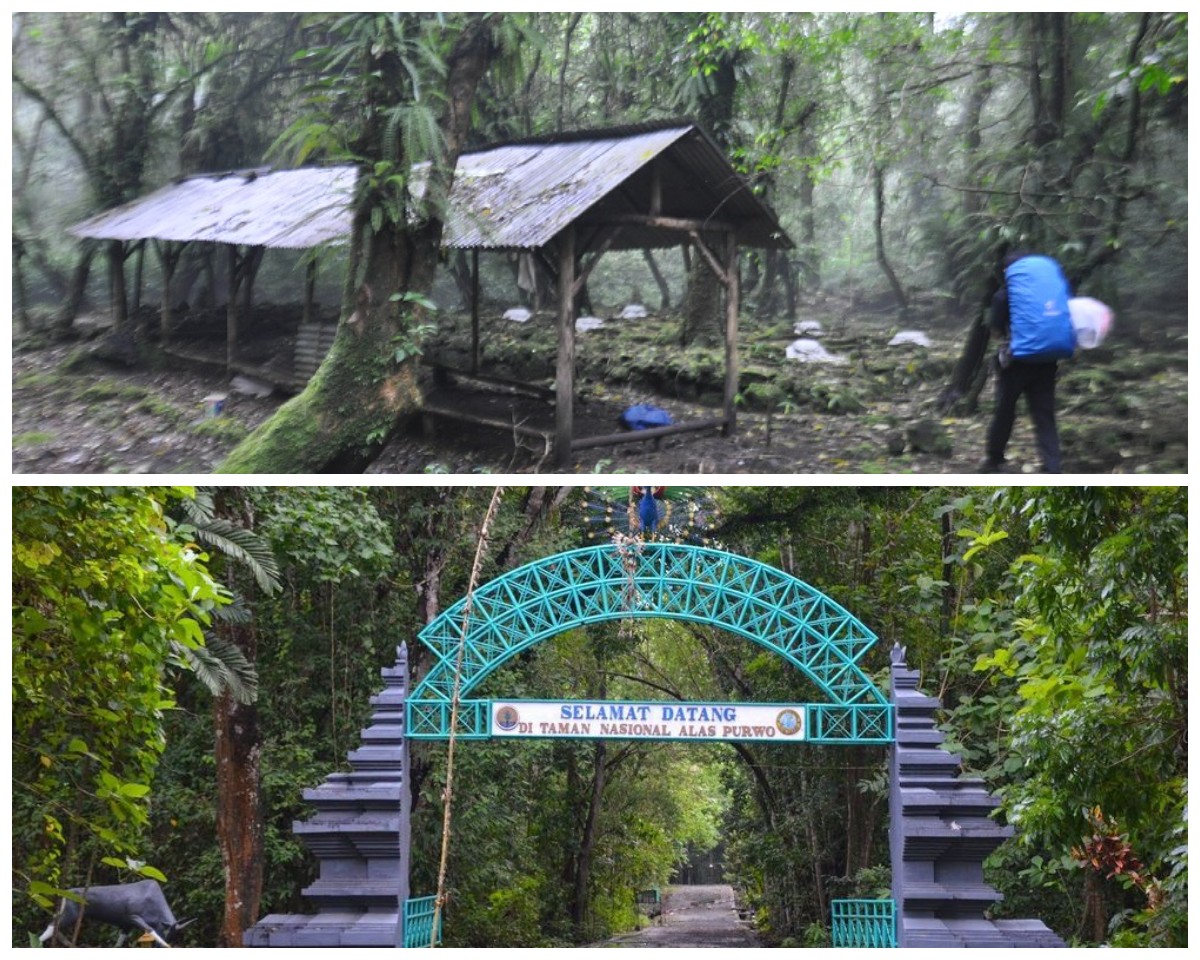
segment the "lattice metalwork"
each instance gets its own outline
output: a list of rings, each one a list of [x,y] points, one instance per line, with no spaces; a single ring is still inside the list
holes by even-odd
[[[442,942],[442,918],[438,916],[438,929],[435,937],[433,933],[436,896],[408,899],[404,905],[404,948],[426,948]]]
[[[870,900],[856,900],[845,899],[831,901],[832,924],[831,929],[832,946],[837,947],[880,948],[893,948],[897,946],[895,901],[890,899]]]
[[[836,602],[799,579],[752,559],[706,547],[656,542],[591,546],[538,560],[498,577],[474,592],[471,611],[464,624],[465,598],[446,610],[422,631],[420,638],[438,658],[409,701],[409,737],[446,737],[459,641],[463,641],[460,698],[504,662],[524,649],[568,630],[596,622],[629,618],[668,618],[703,623],[738,634],[778,654],[809,676],[832,702],[818,705],[814,739],[829,741],[891,742],[891,706],[857,664],[877,636]],[[460,706],[460,729],[465,736],[487,736],[486,703],[466,700]]]

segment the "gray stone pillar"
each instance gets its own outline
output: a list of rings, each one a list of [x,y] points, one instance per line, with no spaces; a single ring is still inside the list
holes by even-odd
[[[941,709],[940,699],[919,693],[919,672],[907,668],[904,649],[896,645],[892,650],[890,699],[894,706],[895,739],[890,760],[889,802],[893,897],[896,902],[898,947],[1036,947],[1065,946],[1064,942],[1039,920],[989,920],[984,913],[1003,897],[983,879],[983,860],[1014,832],[1011,827],[997,823],[991,816],[998,805],[979,778],[961,777],[960,758],[940,747],[945,737],[935,726],[935,713]]]
[[[294,823],[293,830],[319,860],[319,879],[302,892],[317,912],[310,914],[273,914],[262,919],[244,935],[246,946],[293,947],[347,946],[396,947],[403,944],[403,909],[408,898],[411,839],[408,741],[405,736],[405,703],[408,685],[407,647],[400,645],[395,666],[381,670],[386,687],[370,701],[375,707],[370,725],[362,732],[362,745],[348,755],[351,772],[331,774],[318,788],[304,790],[304,799],[317,810],[311,819]]]

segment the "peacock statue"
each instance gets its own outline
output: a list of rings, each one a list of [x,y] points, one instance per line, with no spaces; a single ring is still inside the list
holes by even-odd
[[[587,536],[589,540],[612,539],[618,534],[644,540],[697,543],[708,543],[710,530],[717,515],[717,506],[705,488],[692,486],[674,487],[648,485],[625,487],[592,487],[585,490],[587,509]]]

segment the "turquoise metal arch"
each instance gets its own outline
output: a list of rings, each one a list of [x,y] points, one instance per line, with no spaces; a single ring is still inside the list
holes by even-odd
[[[500,665],[528,647],[573,628],[603,621],[630,618],[665,618],[700,622],[738,634],[781,656],[808,676],[829,698],[829,703],[809,704],[808,739],[823,742],[889,743],[893,740],[890,704],[857,663],[878,637],[835,601],[793,576],[755,560],[716,549],[673,543],[629,541],[583,548],[543,558],[506,573],[475,590],[469,615],[464,616],[466,597],[444,611],[418,635],[438,659],[408,700],[408,736],[421,739],[444,739],[449,734],[449,715],[459,643],[463,640],[459,736],[487,737],[487,702],[461,699]]]

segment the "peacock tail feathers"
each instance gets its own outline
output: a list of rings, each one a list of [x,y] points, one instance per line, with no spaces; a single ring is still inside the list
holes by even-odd
[[[618,535],[650,541],[702,544],[712,543],[709,533],[719,513],[715,502],[704,487],[633,486],[629,487],[585,487],[586,521],[586,536],[589,542],[615,539]]]

